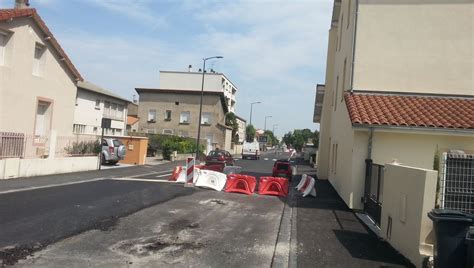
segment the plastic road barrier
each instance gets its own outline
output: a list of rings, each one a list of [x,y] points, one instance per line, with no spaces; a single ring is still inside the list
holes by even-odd
[[[428,213],[428,217],[433,221],[433,229],[435,234],[434,251],[434,266],[438,268],[451,267],[465,267],[467,260],[467,249],[465,241],[468,230],[473,220],[469,215],[456,210],[434,209]]]
[[[226,166],[225,168],[224,166],[223,173],[224,173],[228,175],[231,174],[240,174],[242,169],[242,167],[238,166]]]
[[[301,192],[303,197],[306,197],[307,195],[311,195],[315,197],[316,197],[315,183],[315,179],[309,176],[307,176],[307,178],[303,186],[301,187],[300,192]]]
[[[227,176],[227,183],[226,185],[225,192],[229,192],[240,193],[251,195],[255,190],[256,184],[256,178],[252,176],[245,175],[239,174],[231,174]]]
[[[182,166],[176,166],[175,169],[174,169],[172,174],[168,180],[169,181],[177,181],[178,178],[182,170]]]
[[[226,184],[227,179],[227,175],[226,174],[210,170],[202,170],[202,168],[199,172],[199,175],[197,180],[195,186],[208,188],[213,189],[217,191],[222,191]]]
[[[195,164],[195,160],[194,157],[188,157],[186,163],[186,184],[192,184],[194,180],[195,172],[194,168]]]
[[[307,174],[303,174],[301,179],[297,186],[294,188],[299,191],[300,191],[300,190],[306,182],[308,177]]]
[[[289,183],[288,179],[284,178],[274,177],[260,177],[259,184],[259,194],[264,195],[272,195],[286,197],[288,194]]]

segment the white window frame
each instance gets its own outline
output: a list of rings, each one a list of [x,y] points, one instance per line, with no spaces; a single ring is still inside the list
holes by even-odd
[[[180,113],[180,124],[189,124],[190,122],[190,115],[191,117],[190,111],[184,111]]]
[[[162,134],[169,135],[173,135],[173,133],[174,133],[172,129],[163,129],[162,132]]]
[[[212,118],[213,120],[212,113],[206,112],[204,113],[202,113],[201,124],[204,125],[208,125],[212,124]]]
[[[148,112],[148,122],[156,122],[156,109],[149,109]]]
[[[171,121],[172,114],[172,110],[165,110],[165,116],[164,120],[169,121]],[[168,115],[168,111],[169,113],[169,118]]]
[[[99,110],[100,108],[101,100],[98,98],[97,97],[95,104],[95,109]]]
[[[5,61],[6,47],[8,36],[0,31],[0,66],[5,66]]]

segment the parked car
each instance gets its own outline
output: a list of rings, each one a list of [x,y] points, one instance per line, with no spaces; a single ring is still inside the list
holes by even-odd
[[[260,147],[259,142],[255,141],[253,142],[244,142],[243,144],[242,155],[242,159],[253,158],[258,160],[259,158],[260,160]]]
[[[112,138],[104,138],[102,141],[101,162],[101,164],[109,163],[112,164],[116,164],[119,160],[123,160],[125,157],[126,153],[126,149],[122,142],[120,140]]]
[[[225,166],[233,166],[234,164],[234,160],[232,156],[228,151],[222,150],[212,150],[214,151],[210,151],[206,158],[206,165],[220,165],[218,164]]]
[[[275,161],[272,172],[272,176],[275,177],[285,177],[289,179],[290,181],[292,180],[292,176],[293,170],[291,164],[288,160],[278,160],[276,161]]]

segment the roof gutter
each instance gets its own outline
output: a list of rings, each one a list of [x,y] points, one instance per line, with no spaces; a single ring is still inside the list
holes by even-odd
[[[356,0],[355,3],[356,6],[355,7],[356,10],[354,18],[354,27],[353,36],[352,53],[351,74],[350,87],[350,91],[352,94],[354,89],[353,85],[354,81],[354,77],[355,57],[356,42],[357,30],[358,17],[359,9],[359,0]]]
[[[390,131],[410,131],[431,132],[435,132],[439,134],[444,133],[453,133],[461,135],[465,134],[466,135],[472,136],[474,133],[474,129],[456,129],[434,128],[420,127],[398,126],[376,125],[364,124],[353,124],[353,128],[360,129],[378,129]]]

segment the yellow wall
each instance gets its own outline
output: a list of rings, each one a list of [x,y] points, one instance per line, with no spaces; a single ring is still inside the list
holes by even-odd
[[[361,90],[392,91],[397,92],[414,92],[448,94],[474,95],[474,67],[473,63],[474,29],[474,0],[412,0],[408,1],[392,0],[359,0],[359,11],[357,27],[354,88]]]
[[[432,221],[427,217],[427,213],[433,209],[435,205],[435,201],[437,180],[437,171],[415,168],[405,166],[388,164],[385,167],[382,202],[381,231],[383,238],[418,267],[422,266],[423,257],[433,255],[432,248]],[[389,228],[389,216],[391,219],[391,228]]]
[[[126,150],[126,154],[125,159],[120,161],[120,163],[132,164],[137,165],[144,165],[145,163],[146,156],[148,144],[148,138],[140,137],[122,137],[118,139],[125,145]]]

